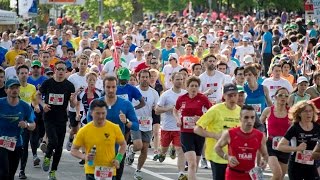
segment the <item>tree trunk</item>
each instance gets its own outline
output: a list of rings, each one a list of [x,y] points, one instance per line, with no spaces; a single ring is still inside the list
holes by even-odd
[[[143,7],[142,3],[141,3],[137,0],[131,0],[133,8],[132,16],[132,20],[134,23],[139,21],[143,21]]]

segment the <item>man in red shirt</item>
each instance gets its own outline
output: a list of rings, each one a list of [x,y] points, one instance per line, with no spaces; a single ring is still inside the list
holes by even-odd
[[[142,70],[145,69],[149,69],[151,65],[151,61],[153,57],[153,53],[151,52],[147,52],[149,53],[145,54],[145,62],[144,62],[140,64],[135,68],[134,72],[137,74]]]
[[[255,115],[255,109],[251,106],[245,105],[241,108],[240,117],[240,127],[236,127],[224,132],[221,137],[216,144],[215,149],[216,153],[221,157],[228,160],[228,166],[226,170],[225,179],[228,180],[250,180],[250,170],[255,171],[255,162],[258,150],[261,154],[262,158],[258,164],[259,168],[265,168],[267,164],[268,156],[266,145],[266,138],[264,134],[258,130],[254,129]],[[224,153],[223,147],[228,145],[228,154]],[[258,176],[260,174],[252,174]]]

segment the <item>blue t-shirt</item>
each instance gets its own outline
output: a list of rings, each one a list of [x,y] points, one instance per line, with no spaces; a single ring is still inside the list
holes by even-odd
[[[263,38],[264,43],[266,43],[266,47],[265,48],[264,53],[272,53],[272,40],[273,42],[272,38],[272,34],[268,31],[264,33]]]
[[[12,106],[8,103],[7,98],[7,97],[0,98],[0,136],[16,137],[17,141],[16,147],[21,147],[23,143],[22,137],[21,135],[23,131],[23,129],[17,126],[20,121],[26,121],[29,123],[33,123],[35,118],[33,110],[30,105],[29,105],[25,102],[21,100],[19,102],[16,106]]]
[[[38,91],[39,87],[37,86],[41,86],[43,82],[48,78],[44,76],[41,76],[36,79],[33,79],[32,75],[31,77],[30,75],[27,80],[27,83],[34,85]]]
[[[120,110],[126,115],[127,119],[129,119],[132,123],[131,130],[136,131],[140,130],[139,129],[139,125],[137,117],[134,109],[132,103],[122,98],[119,98],[118,96],[117,100],[113,106],[109,107],[107,107],[107,114],[106,119],[116,124],[118,124],[121,129],[123,134],[125,134],[125,124],[121,122],[120,117],[119,119]],[[91,115],[90,108],[87,114],[87,121],[88,123],[92,121],[92,117]],[[99,100],[104,100],[105,97],[100,97]]]
[[[73,48],[73,45],[68,41],[66,41],[65,46],[66,44],[68,48]],[[59,41],[59,45],[63,45],[62,41]]]
[[[0,67],[1,65],[5,60],[5,55],[8,51],[6,48],[2,47],[0,47]]]
[[[131,102],[132,102],[132,99],[134,99],[138,101],[139,100],[142,98],[142,95],[139,90],[135,87],[129,84],[127,84],[123,86],[119,85],[117,87],[117,93],[116,91],[117,96],[127,100]]]
[[[36,35],[34,39],[31,35],[29,38],[30,45],[34,48],[34,49],[36,53],[39,49],[41,44],[42,44],[42,40],[37,36]]]
[[[137,46],[136,45],[132,43],[129,49],[129,52],[135,52],[135,50]]]

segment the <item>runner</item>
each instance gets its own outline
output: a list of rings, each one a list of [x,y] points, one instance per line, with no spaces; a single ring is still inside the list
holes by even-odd
[[[233,84],[225,84],[223,90],[223,97],[226,102],[216,104],[211,108],[202,116],[200,117],[194,130],[195,133],[201,136],[206,138],[206,145],[205,155],[206,159],[210,161],[212,172],[213,178],[216,180],[224,180],[225,176],[225,169],[226,171],[228,161],[224,159],[219,156],[212,150],[220,137],[223,130],[227,130],[227,129],[235,127],[239,125],[240,112],[241,108],[237,105],[238,97],[238,93],[237,86]]]
[[[306,91],[306,93],[310,94],[311,98],[309,99],[313,99],[316,98],[320,96],[320,72],[315,72],[313,75],[313,84],[314,82],[313,86],[310,86]]]
[[[121,162],[126,149],[126,143],[122,132],[119,126],[105,119],[107,112],[106,107],[107,105],[105,101],[96,99],[90,104],[90,110],[92,118],[92,122],[89,123],[85,126],[79,130],[72,146],[71,153],[74,157],[78,158],[87,162],[85,168],[86,180],[93,180],[101,178],[112,178],[112,180],[116,180],[116,172],[115,168],[119,168]],[[116,155],[115,147],[117,143],[120,147]],[[85,149],[87,153],[83,154],[80,150],[81,147]],[[95,147],[96,151],[92,155],[92,148]],[[89,163],[93,161],[93,165]],[[101,175],[108,175],[106,177]]]
[[[158,101],[159,97],[157,91],[150,87],[149,88],[150,82],[150,72],[147,70],[141,70],[139,74],[139,86],[137,86],[137,87],[145,101],[146,105],[142,108],[136,110],[136,114],[138,118],[139,122],[139,130],[137,131],[131,131],[131,136],[134,141],[136,141],[139,139],[143,140],[142,141],[142,148],[140,151],[140,153],[136,170],[134,174],[134,179],[138,180],[142,180],[141,169],[143,166],[146,160],[149,146],[152,138],[152,111]],[[130,146],[129,151],[128,158],[128,160],[132,152]],[[138,151],[134,151],[135,154]]]
[[[22,100],[19,99],[20,89],[20,82],[16,79],[8,79],[5,84],[5,90],[7,94],[7,97],[0,98],[0,136],[1,141],[0,146],[0,179],[7,180],[14,180],[15,173],[18,167],[20,159],[23,153],[23,144],[22,133],[25,129],[31,131],[35,129],[34,116],[33,111],[30,105]],[[12,146],[6,146],[5,143],[10,143]]]
[[[176,72],[180,72],[178,71],[183,68],[182,66],[178,64],[178,55],[175,53],[170,53],[169,55],[168,62],[163,68],[162,72],[163,72],[165,80],[164,81],[165,87],[166,89],[170,89],[172,87],[172,83],[170,81],[172,73]]]
[[[288,106],[291,107],[298,102],[303,101],[311,100],[310,99],[310,95],[306,93],[306,91],[308,87],[309,83],[307,78],[303,76],[300,76],[297,80],[297,86],[293,91],[293,92],[289,97],[288,102]]]
[[[178,156],[177,165],[179,173],[179,180],[183,180],[187,178],[184,172],[185,162],[185,158],[181,147],[180,136],[180,129],[177,125],[176,121],[173,115],[173,109],[179,96],[184,95],[188,91],[181,89],[183,81],[182,80],[183,78],[181,73],[177,72],[172,74],[171,79],[173,84],[172,88],[166,91],[160,96],[159,100],[155,109],[157,114],[162,114],[161,135],[161,151],[158,158],[161,163],[165,160],[166,156],[165,156],[168,150],[171,143],[172,143]]]
[[[200,85],[200,79],[196,77],[192,76],[187,79],[186,85],[188,93],[181,96],[177,99],[175,107],[173,110],[173,114],[177,122],[177,126],[180,127],[180,139],[183,151],[186,159],[188,163],[188,180],[196,180],[196,173],[198,169],[198,165],[200,160],[205,139],[202,137],[194,133],[193,130],[200,116],[202,116],[204,112],[212,106],[208,98],[204,95],[198,92]]]
[[[249,172],[255,168],[255,163],[257,156],[258,151],[262,155],[263,159],[259,161],[258,166],[263,169],[267,166],[268,155],[266,145],[266,139],[263,133],[255,129],[254,130],[255,114],[255,109],[251,106],[245,105],[241,108],[240,117],[240,127],[233,128],[223,132],[220,138],[215,146],[215,150],[217,154],[222,158],[228,160],[228,166],[226,170],[225,179],[228,180],[247,180],[251,179]],[[222,150],[228,144],[228,155]]]
[[[45,172],[49,171],[48,179],[53,180],[57,179],[56,174],[57,168],[62,154],[63,144],[65,136],[66,130],[67,114],[66,109],[69,101],[71,107],[75,107],[75,89],[72,83],[65,79],[66,69],[66,64],[62,61],[58,61],[55,65],[55,73],[54,77],[45,81],[42,85],[39,90],[44,97],[44,101],[42,105],[44,112],[44,122],[47,136],[48,140],[47,150],[42,164],[42,168]],[[51,160],[51,156],[53,156],[53,162],[52,160],[51,171],[50,168]]]
[[[287,89],[282,87],[276,91],[275,96],[275,103],[272,107],[267,107],[262,113],[260,119],[266,125],[267,129],[267,137],[268,135],[267,144],[267,148],[269,156],[268,163],[271,170],[273,174],[272,179],[273,180],[283,179],[287,171],[288,167],[288,160],[290,154],[278,151],[276,147],[282,137],[283,137],[290,126],[288,115],[287,101],[289,96],[289,93]]]
[[[207,55],[203,60],[205,64],[206,71],[199,76],[199,77],[201,81],[200,92],[202,92],[205,96],[206,94],[208,98],[213,105],[221,102],[222,98],[222,89],[225,83],[225,76],[224,74],[220,72],[215,70],[217,59],[214,55]]]
[[[318,110],[316,108],[313,103],[302,101],[290,108],[289,113],[289,117],[293,122],[293,124],[286,133],[284,137],[280,141],[278,145],[278,150],[287,153],[291,153],[288,168],[288,174],[290,180],[310,179],[319,179],[319,177],[316,166],[312,157],[312,151],[316,145],[319,138],[320,126],[316,123]],[[291,146],[289,146],[290,139],[291,141],[292,139]]]
[[[0,98],[8,96],[7,95],[5,91],[5,72],[4,70],[0,68]]]

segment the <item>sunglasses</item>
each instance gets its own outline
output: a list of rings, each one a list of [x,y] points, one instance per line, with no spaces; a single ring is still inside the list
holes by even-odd
[[[153,62],[149,64],[155,65],[159,64],[157,62]]]
[[[177,59],[172,58],[170,59],[168,60],[170,61],[175,60]]]
[[[286,98],[290,96],[287,94],[278,94],[275,96],[282,98],[282,97],[286,97]]]
[[[56,68],[57,71],[65,71],[65,68]]]
[[[135,51],[138,53],[143,53],[143,51]]]

